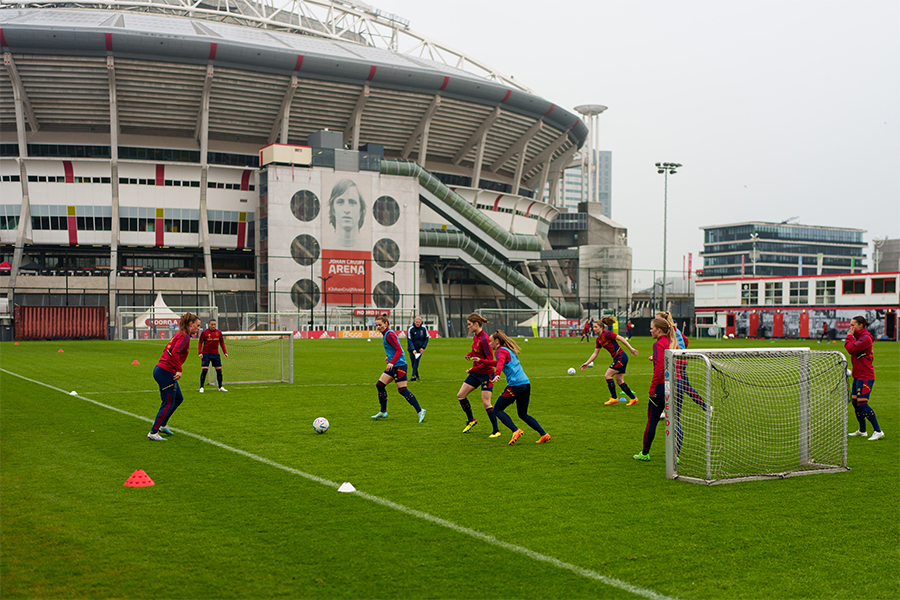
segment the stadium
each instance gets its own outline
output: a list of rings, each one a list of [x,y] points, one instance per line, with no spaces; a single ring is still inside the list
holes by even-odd
[[[402,18],[355,3],[300,1],[280,6],[239,1],[212,5],[183,2],[114,2],[69,4],[4,2],[0,18],[5,68],[0,74],[0,168],[3,201],[0,240],[9,275],[1,279],[11,305],[106,305],[112,334],[117,307],[152,307],[160,294],[173,307],[214,306],[234,329],[254,324],[244,314],[310,312],[293,330],[321,329],[323,322],[342,328],[363,322],[357,313],[391,310],[405,319],[422,312],[433,328],[452,336],[452,318],[485,307],[516,311],[551,310],[555,318],[582,318],[577,251],[553,251],[547,234],[559,211],[555,185],[545,203],[543,192],[548,181],[558,180],[589,134],[579,117],[474,59],[415,33]],[[361,220],[362,235],[348,255],[329,238],[329,211],[297,214],[299,196],[309,199],[308,211],[326,203],[329,185],[351,180],[374,218]],[[359,260],[364,273],[327,280],[334,261]]]

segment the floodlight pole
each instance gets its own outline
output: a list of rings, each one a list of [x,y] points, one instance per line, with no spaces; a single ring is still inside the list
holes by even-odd
[[[276,312],[277,296],[277,284],[281,277],[274,279],[273,284],[273,292],[272,305],[270,308],[270,312]]]
[[[664,190],[664,227],[663,250],[663,277],[662,300],[662,310],[667,311],[666,287],[667,251],[667,179],[669,174],[677,174],[676,169],[682,166],[680,163],[673,163],[668,162],[664,163],[655,163],[658,170],[658,174],[664,174],[665,179]]]

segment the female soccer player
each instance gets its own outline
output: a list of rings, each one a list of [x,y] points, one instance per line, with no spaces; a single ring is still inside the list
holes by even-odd
[[[467,325],[469,332],[473,334],[472,350],[466,355],[466,359],[472,361],[478,358],[474,366],[466,370],[468,374],[458,393],[457,398],[466,415],[467,421],[463,433],[469,432],[477,423],[473,415],[470,402],[467,397],[475,388],[480,387],[482,402],[493,427],[493,431],[488,437],[495,438],[500,436],[497,419],[491,402],[493,369],[489,364],[481,364],[485,360],[489,361],[493,360],[493,354],[488,336],[483,330],[483,325],[487,323],[486,319],[477,313],[473,313],[467,317]]]
[[[676,440],[676,457],[679,453],[683,440],[683,429],[681,425],[681,416],[685,392],[706,413],[707,405],[700,394],[691,385],[687,373],[687,359],[676,359],[676,387],[674,397],[674,417]],[[686,349],[689,343],[688,338],[684,336],[675,324],[669,311],[656,312],[656,317],[665,319],[669,325],[670,331],[674,330],[676,345],[670,347],[674,349]]]
[[[597,337],[594,353],[580,366],[583,372],[598,355],[601,348],[607,349],[613,358],[613,362],[607,370],[605,376],[611,399],[603,404],[610,405],[618,402],[615,386],[617,382],[621,389],[630,399],[626,406],[631,406],[639,402],[636,396],[624,382],[625,374],[629,356],[620,348],[619,343],[623,343],[634,356],[638,356],[638,351],[631,346],[628,340],[613,332],[604,329],[604,325],[611,325],[616,321],[613,317],[607,316],[602,319],[593,323],[593,327]]]
[[[851,357],[853,381],[851,391],[851,400],[854,407],[859,424],[859,429],[848,436],[866,436],[866,419],[872,423],[874,431],[869,441],[881,439],[885,436],[880,428],[873,409],[868,404],[869,397],[874,381],[873,354],[873,339],[867,328],[870,323],[862,316],[857,316],[851,319],[849,332],[845,342],[845,348]]]
[[[201,333],[198,344],[198,351],[201,358],[202,371],[201,372],[199,393],[204,393],[204,387],[210,363],[215,368],[219,391],[227,392],[223,385],[222,363],[219,353],[219,346],[221,345],[222,351],[226,360],[228,356],[224,341],[224,337],[221,331],[217,330],[215,318],[208,321],[208,328]]]
[[[189,312],[180,317],[179,331],[167,344],[158,363],[154,369],[153,376],[159,387],[161,398],[161,405],[151,430],[147,437],[153,441],[166,441],[159,433],[173,435],[172,431],[167,428],[167,424],[173,413],[184,400],[178,382],[182,375],[182,366],[187,358],[189,351],[190,339],[200,328],[200,318]]]
[[[515,402],[517,409],[518,416],[541,436],[536,443],[545,443],[551,440],[551,435],[547,434],[537,421],[527,413],[531,390],[530,381],[524,372],[517,355],[521,350],[514,341],[501,331],[497,329],[490,337],[490,347],[497,357],[497,361],[492,361],[476,359],[479,364],[488,364],[496,368],[491,384],[498,382],[501,373],[505,374],[507,381],[507,386],[501,395],[494,409],[494,413],[499,420],[513,432],[509,445],[514,445],[520,437],[524,434],[523,430],[517,427],[504,409]]]
[[[585,339],[586,338],[590,339],[590,334],[592,327],[593,321],[591,317],[589,316],[585,323],[583,327],[580,343],[584,343]]]
[[[424,420],[426,411],[420,407],[416,398],[407,388],[407,365],[402,347],[395,332],[390,329],[390,323],[387,315],[380,315],[375,319],[376,327],[383,335],[383,344],[386,354],[385,362],[388,364],[376,384],[381,411],[371,417],[376,420],[388,418],[386,385],[392,381],[396,382],[398,393],[416,410],[420,423]]]
[[[665,319],[657,317],[652,320],[650,330],[652,337],[657,340],[654,345],[652,359],[654,366],[654,370],[649,392],[648,417],[643,438],[643,445],[642,452],[633,456],[635,460],[649,461],[649,454],[658,423],[664,410],[665,393],[664,388],[665,350],[677,347],[674,331]]]

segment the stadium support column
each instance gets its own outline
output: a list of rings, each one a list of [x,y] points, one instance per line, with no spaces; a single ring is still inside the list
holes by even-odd
[[[214,285],[207,212],[208,168],[208,136],[209,114],[209,96],[214,73],[213,65],[207,65],[207,70],[198,122],[198,131],[199,135],[201,168],[199,209],[200,213],[200,232],[203,250],[209,300],[209,306],[214,306]]]
[[[425,112],[419,123],[408,139],[400,155],[406,160],[414,147],[417,140],[421,139],[417,159],[417,163],[424,168],[427,155],[428,136],[432,119],[435,113],[440,106],[441,102],[441,95],[435,95],[429,107]]]
[[[350,140],[350,150],[358,150],[360,141],[360,133],[362,114],[370,94],[370,89],[368,85],[363,86],[353,111],[344,130],[343,140]]]
[[[524,165],[524,157],[528,145],[530,141],[543,127],[543,120],[538,120],[492,164],[488,169],[494,173],[497,173],[513,155],[518,154],[518,158],[514,183],[513,194],[518,195],[518,186],[520,183],[522,166]]]
[[[16,241],[10,274],[8,299],[13,306],[18,271],[22,263],[24,248],[30,223],[30,206],[27,171],[25,160],[28,156],[25,125],[26,118],[32,132],[38,131],[40,127],[14,63],[11,53],[4,52],[4,63],[11,81],[15,108],[18,149],[17,163],[19,167],[20,184],[22,191],[22,196]]]
[[[118,119],[116,81],[114,60],[112,56],[107,56],[107,63],[109,86],[110,112],[110,128],[111,210],[110,259],[110,269],[108,287],[108,315],[110,328],[116,327],[117,291],[118,241],[120,228],[119,209],[118,144],[119,123]]]
[[[298,86],[298,79],[295,73],[291,78],[290,83],[283,98],[278,114],[271,128],[267,139],[268,144],[272,144],[278,139],[281,144],[287,144],[290,120],[290,113],[292,101]]]
[[[474,146],[478,146],[474,163],[471,187],[478,188],[480,179],[487,134],[495,121],[500,116],[501,112],[500,107],[495,107],[494,109],[482,123],[479,127],[462,146],[453,157],[451,161],[454,165],[458,165]]]

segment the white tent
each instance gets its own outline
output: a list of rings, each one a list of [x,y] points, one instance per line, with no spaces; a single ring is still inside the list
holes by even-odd
[[[170,329],[169,325],[174,322],[176,325],[180,320],[180,316],[173,311],[165,304],[161,293],[158,293],[153,306],[142,314],[137,317],[131,322],[125,325],[125,329],[146,329],[151,327],[148,321],[158,329]]]
[[[554,309],[548,301],[546,305],[535,314],[534,316],[519,323],[518,326],[523,327],[536,327],[540,330],[548,332],[553,321],[565,320],[566,319]]]

